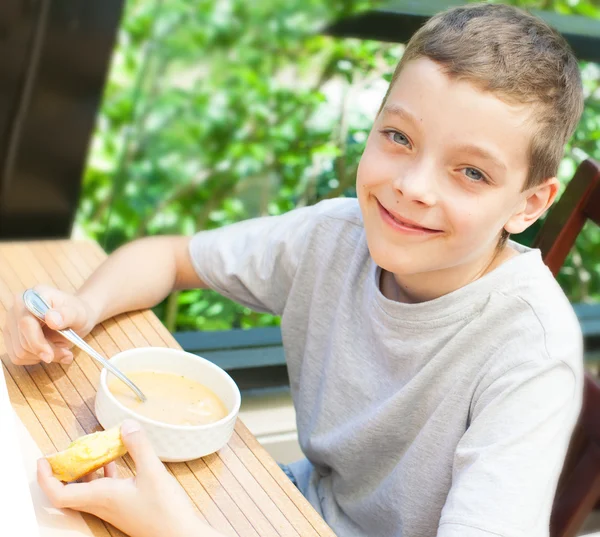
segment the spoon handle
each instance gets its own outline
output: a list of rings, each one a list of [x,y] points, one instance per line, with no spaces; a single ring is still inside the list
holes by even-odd
[[[60,334],[100,363],[113,374],[126,384],[129,388],[133,390],[141,401],[146,401],[146,398],[139,388],[125,375],[102,356],[71,329],[65,329],[63,330],[57,330]]]

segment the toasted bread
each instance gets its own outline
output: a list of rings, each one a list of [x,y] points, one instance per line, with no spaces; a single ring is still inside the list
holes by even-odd
[[[45,457],[50,463],[54,476],[58,479],[65,482],[75,481],[83,476],[96,470],[124,455],[127,451],[122,441],[119,426],[110,429],[94,433],[81,437],[73,442],[67,449]]]

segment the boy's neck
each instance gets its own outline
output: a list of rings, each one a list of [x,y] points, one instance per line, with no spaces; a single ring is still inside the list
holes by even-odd
[[[443,296],[463,287],[487,274],[519,253],[510,246],[506,246],[502,250],[494,252],[478,263],[468,266],[462,265],[448,269],[427,273],[407,275],[398,275],[382,270],[379,284],[382,295],[391,300],[407,303],[416,303],[425,302]]]

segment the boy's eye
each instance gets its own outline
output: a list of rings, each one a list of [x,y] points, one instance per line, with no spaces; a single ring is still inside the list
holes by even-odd
[[[464,169],[465,171],[465,175],[471,180],[475,182],[477,182],[485,180],[485,176],[478,169],[468,167]]]
[[[410,142],[406,136],[402,133],[397,131],[389,131],[390,139],[391,137],[392,141],[396,143],[401,145],[410,146]]]
[[[401,145],[407,147],[412,147],[410,141],[407,136],[400,132],[395,130],[383,130],[379,132],[386,138],[390,141],[398,145]]]
[[[410,143],[405,135],[400,132],[396,131],[390,131],[390,136],[392,140],[392,142],[396,142],[397,144],[404,145],[408,147],[410,147]]]

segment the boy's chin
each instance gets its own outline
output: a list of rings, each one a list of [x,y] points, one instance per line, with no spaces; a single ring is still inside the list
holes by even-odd
[[[451,260],[435,254],[438,252],[424,251],[420,251],[410,252],[410,249],[404,249],[399,255],[393,256],[389,256],[389,248],[370,248],[371,256],[376,265],[385,271],[392,273],[399,277],[405,276],[407,277],[427,274],[443,270],[460,263],[459,260]]]
[[[400,277],[403,276],[412,276],[430,271],[431,267],[424,266],[422,259],[420,262],[407,260],[400,262],[389,259],[388,256],[383,255],[381,256],[372,256],[375,263],[383,270]]]

